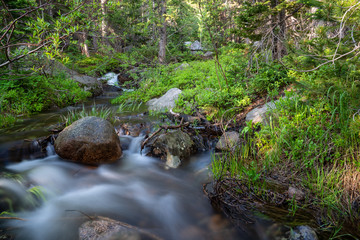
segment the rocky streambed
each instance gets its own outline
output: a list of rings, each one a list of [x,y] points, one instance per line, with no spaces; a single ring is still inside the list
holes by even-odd
[[[58,134],[64,126],[55,124],[59,121],[54,115],[66,113],[67,109],[55,113],[50,112],[25,121],[21,126],[3,132],[0,145],[0,156],[3,168],[0,183],[1,210],[13,210],[15,215],[5,215],[1,221],[2,237],[10,239],[196,239],[317,239],[316,233],[303,222],[297,228],[292,228],[283,223],[279,223],[270,211],[258,211],[264,206],[250,207],[244,196],[244,203],[236,206],[242,208],[235,211],[227,205],[217,204],[213,189],[208,183],[212,181],[210,167],[215,147],[219,151],[230,151],[239,141],[238,131],[223,133],[217,125],[210,125],[200,117],[167,115],[172,121],[148,115],[145,108],[136,111],[123,113],[117,116],[109,135],[115,134],[120,140],[121,151],[112,156],[110,152],[117,148],[118,144],[100,151],[100,146],[85,144],[87,148],[76,147],[77,143],[65,140],[69,144],[61,154],[56,153],[54,147]],[[97,137],[100,123],[92,129],[80,124],[76,129],[77,139],[82,143],[92,135],[97,142],[104,137]],[[106,95],[96,99],[98,106],[106,105],[113,95]],[[69,153],[73,150],[78,151],[74,160]],[[49,125],[54,133],[49,135],[45,130]],[[85,158],[90,156],[91,162],[83,162]],[[223,213],[237,213],[227,215],[231,218],[225,218]],[[282,212],[281,216],[286,216],[288,212]],[[225,191],[223,199],[227,199]],[[86,129],[85,133],[78,131]]]

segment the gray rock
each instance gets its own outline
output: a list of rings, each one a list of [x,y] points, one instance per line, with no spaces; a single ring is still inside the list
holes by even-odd
[[[253,123],[260,123],[267,124],[267,115],[269,110],[277,108],[276,107],[274,102],[269,102],[260,107],[258,107],[249,112],[246,116],[246,121],[251,121],[251,119]]]
[[[80,119],[64,129],[59,135],[55,142],[55,150],[58,155],[63,158],[69,160],[85,164],[97,165],[103,163],[111,163],[117,161],[121,156],[122,152],[119,138],[114,129],[111,123],[104,119],[91,116],[93,117],[87,117]]]
[[[195,153],[195,145],[194,143],[188,134],[180,130],[169,132],[161,135],[157,138],[151,143],[149,143],[151,150],[151,154],[155,156],[160,157],[166,161],[166,165],[172,168],[176,168],[184,161],[190,158],[191,154]]]
[[[301,201],[305,199],[305,193],[299,189],[295,188],[290,186],[288,190],[288,196],[290,199],[294,199],[298,201]]]
[[[297,227],[291,231],[291,232],[289,240],[318,240],[318,238],[316,233],[311,227],[307,226],[299,226]]]
[[[175,107],[175,102],[178,98],[182,91],[180,89],[176,88],[171,88],[173,89],[168,90],[165,95],[157,99],[153,99],[149,100],[146,104],[150,107],[147,109],[154,111],[163,111],[171,109],[174,107]]]
[[[57,61],[50,61],[52,62],[48,63],[45,69],[45,72],[51,75],[65,74],[69,79],[73,79],[75,81],[86,91],[90,91],[93,95],[94,96],[98,96],[102,94],[103,90],[101,81],[94,77],[89,76],[80,74],[77,72],[73,70],[68,68],[61,63]]]
[[[225,151],[233,151],[240,143],[240,136],[238,132],[230,131],[232,132],[227,132],[222,135],[215,148],[218,150]]]
[[[196,40],[196,41],[191,44],[190,46],[190,50],[193,51],[199,51],[203,50],[203,49],[200,42]]]
[[[98,217],[98,218],[94,220],[88,221],[82,224],[79,229],[79,240],[105,240],[118,239],[137,240],[141,240],[141,234],[137,231],[124,226],[124,225],[119,222],[109,218],[102,217]]]
[[[214,53],[209,51],[207,52],[203,55],[203,56],[207,58],[208,58],[212,57]]]
[[[182,64],[174,69],[175,71],[180,70],[184,70],[184,69],[189,67],[190,65],[187,63],[182,63]]]
[[[190,48],[190,47],[192,43],[191,41],[187,41],[185,42],[184,43],[185,47]]]

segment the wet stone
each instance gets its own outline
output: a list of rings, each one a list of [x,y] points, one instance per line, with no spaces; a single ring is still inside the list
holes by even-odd
[[[141,239],[141,235],[136,231],[128,228],[124,226],[119,222],[105,217],[101,217],[101,218],[91,221],[86,222],[80,226],[79,233],[79,240],[107,240],[114,239],[139,240]]]
[[[291,232],[289,240],[318,240],[318,238],[316,233],[311,227],[307,226],[299,226],[297,227],[291,231]]]
[[[61,157],[67,160],[85,164],[96,165],[106,163],[111,163],[116,161],[121,157],[122,153],[120,142],[119,138],[110,122],[101,118],[95,117],[86,117],[74,122],[63,130],[59,135],[55,141],[55,152]]]

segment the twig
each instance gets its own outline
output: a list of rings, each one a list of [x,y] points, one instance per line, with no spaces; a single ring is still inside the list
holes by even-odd
[[[67,212],[78,212],[85,216],[91,220],[94,220],[94,218],[83,212],[79,210],[64,210]]]
[[[141,153],[144,148],[144,147],[148,142],[151,139],[161,131],[163,130],[176,129],[189,126],[190,124],[188,121],[187,123],[174,126],[167,126],[169,125],[159,126],[161,127],[147,138],[145,139],[141,145],[141,149],[140,151]]]
[[[22,218],[16,217],[0,217],[0,219],[9,220],[16,220],[27,221],[27,220]]]
[[[339,41],[337,45],[337,47],[334,53],[333,58],[333,65],[335,61],[336,60],[335,58],[336,56],[341,43],[342,36],[341,32],[342,33],[346,20],[344,22],[344,19],[347,13],[353,8],[360,4],[360,0],[359,2],[352,6],[346,11],[342,17],[341,24],[340,22],[339,35]]]
[[[323,63],[312,69],[308,70],[301,70],[289,68],[287,67],[288,69],[299,72],[309,72],[314,71],[327,64],[335,61],[352,53],[359,49],[360,49],[360,41],[357,46],[352,50],[334,59],[329,60]],[[281,64],[286,67],[286,66],[280,59]]]

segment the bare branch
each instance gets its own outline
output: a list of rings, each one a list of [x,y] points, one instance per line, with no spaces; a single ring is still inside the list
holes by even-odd
[[[360,1],[358,2],[354,5],[349,8],[344,14],[342,17],[341,24],[340,22],[339,35],[339,41],[337,45],[337,47],[334,53],[333,58],[333,64],[334,64],[338,49],[339,49],[341,42],[342,36],[341,32],[343,31],[346,20],[344,22],[345,17],[349,11],[350,11],[355,7],[360,4]],[[354,10],[355,11],[358,7]]]
[[[15,61],[19,60],[33,53],[34,53],[47,45],[51,44],[52,42],[53,41],[50,41],[46,42],[42,44],[38,47],[24,54],[18,56],[13,59],[7,61],[1,64],[0,63],[0,68],[8,65]]]
[[[4,27],[3,30],[7,29],[4,34],[0,37],[0,42],[3,39],[10,30],[11,29],[15,26],[16,22],[29,14],[49,4],[50,3],[45,3],[35,8],[28,11],[19,17],[15,19],[12,23],[7,26]]]
[[[300,70],[289,68],[288,69],[299,72],[309,72],[314,71],[327,64],[333,62],[350,54],[354,52],[359,49],[360,49],[360,41],[357,46],[352,50],[344,54],[343,54],[336,58],[331,60],[329,60],[323,63],[312,69],[308,70]],[[281,63],[285,66],[285,65],[282,61]],[[358,55],[358,54],[359,53],[355,54]]]

